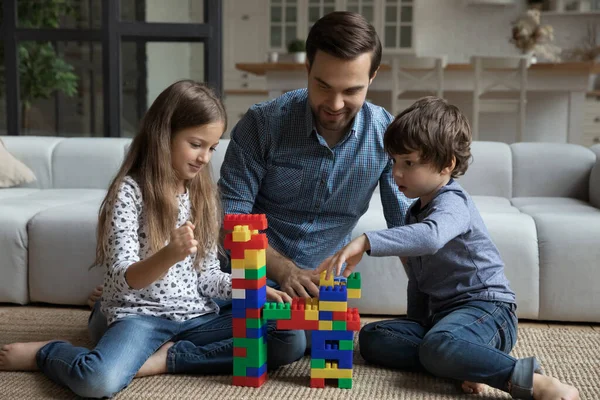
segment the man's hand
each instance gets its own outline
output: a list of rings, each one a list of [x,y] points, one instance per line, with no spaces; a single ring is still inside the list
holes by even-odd
[[[266,290],[267,300],[276,302],[281,303],[281,302],[290,303],[292,302],[292,298],[286,293],[267,286]]]
[[[296,266],[289,269],[289,273],[279,282],[281,289],[291,296],[294,297],[302,297],[306,298],[319,296],[319,290],[318,286],[319,282],[319,276],[314,274],[312,270],[304,270]]]
[[[343,276],[348,277],[362,258],[365,251],[370,250],[370,244],[367,236],[363,234],[353,240],[338,252],[321,263],[321,265],[312,273],[317,277],[321,272],[326,271],[326,279],[329,279],[333,270],[335,269],[336,275],[340,275],[344,263],[346,263],[346,267]]]

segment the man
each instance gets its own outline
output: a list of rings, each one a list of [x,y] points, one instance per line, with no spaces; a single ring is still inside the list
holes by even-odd
[[[268,221],[267,277],[291,296],[318,296],[318,277],[311,272],[326,258],[346,244],[356,223],[368,208],[372,194],[378,184],[388,227],[402,225],[409,202],[398,190],[392,178],[390,160],[383,147],[383,134],[393,117],[382,108],[365,102],[367,91],[379,68],[382,50],[380,41],[374,29],[361,15],[348,12],[334,12],[323,17],[312,26],[306,42],[307,56],[308,88],[287,93],[273,100],[253,106],[234,128],[221,170],[220,186],[225,214],[265,213]]]
[[[381,43],[373,27],[359,14],[334,11],[313,24],[306,43],[307,53],[308,88],[289,92],[276,99],[253,106],[234,128],[221,170],[220,186],[225,214],[265,213],[268,220],[267,276],[270,286],[278,286],[292,297],[318,296],[318,277],[311,272],[325,259],[349,242],[351,231],[368,208],[373,191],[379,184],[382,203],[388,227],[402,225],[409,203],[394,184],[391,162],[383,147],[383,135],[393,117],[382,108],[365,102],[368,88],[377,73],[381,59]],[[306,338],[302,331],[279,332],[280,343],[292,357],[305,352]],[[100,338],[107,322],[95,311],[89,321],[89,329],[93,337]],[[89,298],[92,308],[102,292],[99,287]]]

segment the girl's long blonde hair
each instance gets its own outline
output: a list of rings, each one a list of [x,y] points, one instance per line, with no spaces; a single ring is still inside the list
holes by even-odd
[[[133,140],[123,163],[109,187],[108,192],[100,207],[99,214],[95,265],[104,265],[108,260],[108,239],[114,206],[117,198],[120,186],[125,176],[129,175],[134,178],[141,188],[146,225],[146,232],[152,254],[161,249],[169,238],[172,230],[176,228],[178,212],[176,181],[176,176],[171,161],[171,143],[175,134],[183,129],[219,122],[225,125],[227,120],[224,106],[214,92],[204,85],[190,80],[182,80],[171,85],[158,96],[142,119],[139,131]],[[218,191],[210,172],[210,166],[206,165],[193,179],[187,182],[191,205],[192,222],[195,226],[194,237],[199,243],[195,261],[196,268],[211,248],[218,247],[218,240],[222,215]]]

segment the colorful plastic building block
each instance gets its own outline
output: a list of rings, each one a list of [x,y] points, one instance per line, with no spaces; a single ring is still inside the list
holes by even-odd
[[[325,280],[325,273],[321,273],[319,285],[319,297],[310,299],[294,298],[291,304],[266,302],[266,249],[268,245],[266,235],[258,231],[268,228],[265,215],[225,215],[224,229],[233,231],[225,237],[225,248],[230,250],[232,271],[232,306],[234,346],[234,368],[233,385],[259,387],[267,380],[266,331],[268,320],[276,320],[277,328],[294,330],[298,329],[314,331],[312,335],[310,386],[314,388],[324,388],[326,379],[336,379],[338,388],[352,389],[354,332],[360,330],[360,317],[357,309],[348,307],[348,298],[361,298],[361,279],[359,273],[353,273],[348,278],[334,277]]]

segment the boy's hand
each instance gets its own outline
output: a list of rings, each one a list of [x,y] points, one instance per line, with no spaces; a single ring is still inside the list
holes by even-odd
[[[169,244],[165,247],[176,262],[183,260],[188,256],[197,252],[198,241],[194,239],[193,232],[195,227],[191,222],[187,221],[184,225],[172,231]]]
[[[266,290],[267,300],[282,303],[280,302],[290,303],[292,302],[292,298],[286,293],[267,286]]]
[[[326,279],[330,279],[331,273],[335,268],[336,275],[340,275],[343,264],[346,263],[346,268],[343,275],[344,277],[348,277],[362,258],[364,252],[370,249],[370,244],[367,236],[364,234],[356,238],[335,254],[327,259],[315,270],[315,274],[319,274],[324,271],[327,271],[326,275]]]

